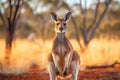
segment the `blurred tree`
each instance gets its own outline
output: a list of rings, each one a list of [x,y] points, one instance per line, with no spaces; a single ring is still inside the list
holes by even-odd
[[[50,5],[51,9],[50,7],[50,11],[59,11],[61,9],[67,10],[66,9],[69,11],[72,11],[72,9],[68,3],[64,0],[42,0],[42,3],[45,5]],[[80,41],[79,37],[80,39],[79,35],[78,28],[78,26],[74,18],[72,16],[71,19],[72,17],[72,22],[76,31],[76,39],[80,47],[82,47]],[[61,11],[61,13],[62,13],[62,12]]]
[[[103,10],[99,16],[98,15],[98,11],[100,4],[100,0],[98,0],[97,4],[96,5],[93,17],[91,24],[88,26],[87,25],[87,8],[86,7],[87,1],[85,0],[84,5],[85,5],[84,9],[81,3],[83,1],[80,0],[80,9],[82,16],[82,21],[83,19],[82,24],[80,27],[80,29],[82,33],[84,41],[84,44],[87,48],[87,46],[94,36],[97,29],[98,29],[101,22],[105,15],[105,13],[106,13],[109,6],[112,1],[113,0],[105,0],[104,2],[105,8],[104,6]]]
[[[89,43],[92,39],[94,36],[97,29],[98,29],[101,22],[105,15],[105,13],[106,13],[109,6],[112,1],[113,0],[105,0],[103,4],[104,5],[105,5],[99,16],[98,15],[99,12],[98,11],[100,4],[100,0],[98,0],[98,1],[95,8],[94,8],[95,10],[93,14],[94,14],[92,17],[92,21],[88,27],[87,23],[87,19],[89,20],[87,17],[87,10],[86,3],[87,5],[87,0],[84,1],[80,0],[80,3],[79,5],[81,14],[80,15],[82,19],[82,22],[80,26],[79,27],[78,29],[78,25],[77,22],[74,17],[70,17],[72,18],[72,22],[76,31],[76,39],[82,49],[83,47],[80,42],[79,31],[80,30],[82,33],[84,44],[85,47],[87,47]],[[73,5],[72,7],[64,0],[44,0],[42,1],[46,4],[53,4],[50,6],[56,9],[63,8],[69,9],[67,10],[72,11],[73,11],[72,9]],[[84,2],[84,7],[81,3],[81,2]]]
[[[45,32],[49,18],[48,20],[48,17],[45,15],[49,14],[47,12],[43,12],[36,15],[36,16],[38,24],[39,30],[40,28],[41,37],[43,40],[44,42],[45,40]]]
[[[5,32],[6,41],[6,45],[5,52],[6,50],[5,54],[6,52],[5,59],[6,63],[9,63],[9,59],[12,52],[11,51],[12,47],[12,43],[15,30],[16,25],[18,20],[20,16],[20,7],[22,4],[22,0],[8,0],[4,2],[1,2],[1,7],[2,7],[0,11],[0,17],[3,23],[3,25]]]
[[[102,34],[106,34],[106,33],[111,35],[115,35],[119,37],[120,32],[119,34],[120,31],[119,27],[120,21],[120,1],[115,0],[113,1],[112,2],[107,12],[107,14],[104,18],[104,19],[101,24],[101,26],[99,32],[101,33],[102,31]]]
[[[107,13],[107,17],[110,19],[108,19],[109,21],[113,19],[118,20],[120,19],[120,2],[118,1],[113,1]]]
[[[67,11],[71,11],[73,14],[73,16],[71,18],[72,26],[73,24],[76,34],[76,39],[78,43],[81,48],[81,49],[88,46],[89,43],[93,38],[96,32],[96,30],[101,26],[99,26],[103,19],[107,11],[108,15],[106,15],[110,18],[112,14],[117,18],[119,17],[115,16],[120,14],[116,13],[120,11],[118,9],[117,12],[113,9],[114,10],[108,10],[108,13],[107,10],[109,6],[112,1],[113,0],[103,0],[101,3],[100,0],[96,0],[96,1],[91,3],[94,4],[94,5],[88,8],[87,4],[87,0],[79,0],[80,2],[76,5],[71,5],[65,0],[26,0],[27,3],[24,3],[23,11],[21,20],[19,21],[24,22],[20,24],[27,23],[33,29],[37,31],[39,30],[42,38],[44,39],[45,37],[45,31],[47,26],[50,26],[47,24],[52,24],[50,23],[49,22],[49,18],[50,18],[48,14],[51,12],[49,11],[55,11],[61,13],[65,12],[67,8]],[[84,43],[81,46],[80,39],[82,39]],[[81,34],[83,38],[80,37],[80,32],[83,34]],[[119,4],[117,3],[111,4],[114,5]],[[39,13],[38,9],[42,10]],[[81,3],[85,2],[84,3],[84,5],[82,4]],[[110,8],[112,9],[111,5]],[[115,12],[116,15],[114,15]],[[45,8],[44,10],[42,9]],[[77,10],[76,8],[77,6]],[[29,30],[28,32],[30,32]]]

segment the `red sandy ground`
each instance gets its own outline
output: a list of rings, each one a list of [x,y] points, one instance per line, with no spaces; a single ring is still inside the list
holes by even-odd
[[[115,66],[114,64],[114,67],[103,68],[99,68],[87,69],[83,71],[80,71],[78,76],[78,80],[120,80],[120,64],[116,64]],[[30,67],[30,70],[28,74],[18,75],[20,76],[15,76],[11,75],[7,76],[0,75],[0,80],[49,80],[49,74],[44,71],[46,70],[38,70],[40,69],[36,67],[32,67],[31,69]],[[71,80],[70,77],[69,79],[65,79],[67,80]],[[62,79],[57,79],[60,80]]]

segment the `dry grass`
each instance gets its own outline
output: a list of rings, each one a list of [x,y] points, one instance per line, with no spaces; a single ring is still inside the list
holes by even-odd
[[[35,42],[30,42],[26,40],[17,40],[15,44],[17,45],[13,45],[13,54],[11,55],[10,64],[9,66],[5,64],[4,63],[3,58],[4,60],[4,52],[5,44],[4,40],[0,40],[0,68],[2,64],[2,69],[0,69],[0,74],[1,73],[8,74],[19,74],[30,71],[29,70],[29,67],[34,64],[38,64],[41,69],[46,68],[47,62],[47,56],[50,52],[52,45],[52,40],[48,40],[45,42],[41,41],[43,40],[38,40]],[[92,65],[104,65],[113,63],[116,60],[120,61],[120,40],[118,39],[113,39],[103,38],[99,38],[101,39],[96,39],[92,40],[88,48],[85,52],[80,51],[79,47],[76,41],[75,40],[71,40],[72,45],[73,45],[75,50],[76,50],[80,53],[81,59],[81,68],[84,68],[85,66]]]
[[[4,52],[5,48],[4,50],[5,45],[4,44],[4,40],[0,40],[0,62],[2,65],[2,69],[0,69],[0,73],[9,74],[19,74],[27,72],[30,66],[35,64],[36,65],[37,65],[42,69],[46,67],[47,61],[47,56],[49,52],[50,54],[50,51],[49,46],[50,48],[49,42],[43,43],[40,39],[38,43],[34,42],[32,42],[25,40],[17,40],[13,46],[12,54],[10,60],[10,65],[4,64],[4,57],[5,53]]]
[[[90,66],[92,65],[96,66],[99,65],[97,66],[102,65],[106,65],[114,63],[116,61],[120,62],[120,40],[118,39],[114,39],[104,38],[106,39],[100,38],[99,40],[97,39],[92,40],[88,47],[88,49],[83,53],[85,54],[81,54],[82,67],[86,66]]]

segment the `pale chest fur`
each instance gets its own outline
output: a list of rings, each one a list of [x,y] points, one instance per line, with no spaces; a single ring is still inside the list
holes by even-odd
[[[64,43],[60,42],[59,42],[56,47],[56,50],[55,50],[58,54],[62,56],[66,54],[65,53],[69,52],[68,51],[67,47]]]

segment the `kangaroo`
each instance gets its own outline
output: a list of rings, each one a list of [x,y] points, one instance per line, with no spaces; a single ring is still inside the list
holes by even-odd
[[[51,17],[52,19],[55,23],[55,28],[56,36],[53,42],[53,45],[52,50],[48,57],[48,71],[50,76],[50,80],[57,80],[57,77],[66,78],[70,76],[71,74],[72,80],[77,80],[78,73],[79,71],[80,63],[80,59],[79,54],[75,51],[74,50],[70,42],[67,38],[65,34],[66,32],[66,28],[67,28],[66,24],[70,18],[71,16],[71,12],[66,13],[63,19],[60,19],[55,13],[51,12]]]

